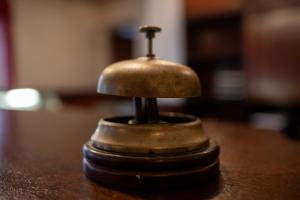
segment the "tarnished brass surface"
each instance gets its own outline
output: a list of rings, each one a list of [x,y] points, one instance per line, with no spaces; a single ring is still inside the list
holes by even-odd
[[[123,96],[150,97],[173,98],[188,97],[199,96],[201,91],[200,82],[195,72],[190,68],[186,66],[163,60],[157,58],[141,57],[141,58],[119,62],[112,64],[105,69],[104,70],[99,79],[98,86],[98,92],[104,94]]]
[[[163,122],[150,124],[128,124],[127,121],[132,117],[119,117],[107,119],[101,119],[95,132],[91,138],[92,143],[95,147],[109,151],[124,153],[134,153],[138,154],[157,153],[157,154],[164,153],[176,153],[192,151],[192,150],[206,147],[209,140],[203,133],[201,121],[197,118],[190,115],[170,113],[164,113],[161,117]]]
[[[140,27],[140,31],[145,33],[148,44],[148,51],[145,57],[114,63],[105,68],[100,76],[97,87],[99,93],[111,95],[133,97],[134,116],[123,116],[101,119],[89,142],[84,145],[83,152],[84,156],[83,167],[86,176],[99,182],[117,186],[127,186],[135,188],[156,188],[175,186],[189,182],[200,182],[215,176],[219,173],[219,147],[204,134],[200,119],[191,115],[172,113],[159,113],[157,102],[156,98],[183,98],[199,96],[201,92],[200,80],[195,72],[190,67],[157,58],[153,50],[153,39],[156,33],[161,31],[161,27],[145,25]]]

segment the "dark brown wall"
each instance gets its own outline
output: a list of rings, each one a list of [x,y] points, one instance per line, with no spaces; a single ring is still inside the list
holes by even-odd
[[[256,100],[269,103],[285,105],[296,104],[300,104],[300,15],[300,1],[282,0],[254,0],[245,2],[244,21],[244,49],[245,67],[247,74],[247,89],[249,96],[252,100]]]

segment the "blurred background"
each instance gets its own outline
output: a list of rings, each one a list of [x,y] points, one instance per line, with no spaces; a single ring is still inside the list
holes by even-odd
[[[161,99],[159,102],[161,109],[191,113],[203,117],[209,117],[245,123],[257,128],[276,130],[294,139],[300,139],[300,25],[300,2],[295,0],[139,0],[0,0],[0,109],[17,110],[31,110],[45,109],[55,112],[59,112],[69,109],[79,109],[110,112],[109,104],[122,113],[131,113],[131,101],[127,98],[102,96],[96,93],[96,87],[99,75],[106,66],[116,61],[144,56],[146,52],[146,43],[143,35],[138,33],[138,26],[145,24],[161,25],[163,32],[158,34],[154,42],[154,51],[161,58],[185,64],[193,68],[199,75],[202,85],[202,96],[198,98],[184,99]]]

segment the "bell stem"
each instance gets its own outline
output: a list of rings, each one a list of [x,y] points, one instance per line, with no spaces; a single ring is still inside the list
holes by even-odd
[[[148,50],[147,57],[155,57],[155,55],[153,53],[153,42],[152,38],[148,38]]]
[[[145,98],[145,111],[147,115],[147,122],[150,123],[158,123],[159,121],[159,113],[158,109],[157,102],[156,98]]]
[[[143,111],[142,98],[140,97],[135,97],[133,98],[135,113],[135,119],[136,123],[141,123],[145,121],[145,119]]]

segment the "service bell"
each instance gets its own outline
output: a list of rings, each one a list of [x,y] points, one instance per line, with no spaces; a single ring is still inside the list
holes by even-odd
[[[199,96],[201,91],[199,78],[193,70],[189,67],[157,58],[153,53],[152,40],[157,32],[161,31],[160,27],[150,26],[141,26],[140,31],[145,33],[148,40],[148,53],[145,57],[114,63],[105,68],[99,79],[98,86],[98,92],[102,94],[133,97],[135,112],[133,116],[121,116],[100,119],[96,130],[89,141],[84,145],[83,150],[84,155],[83,164],[86,176],[98,182],[115,186],[142,188],[170,187],[190,183],[200,183],[219,174],[219,146],[204,134],[201,120],[195,116],[176,113],[159,113],[156,98],[183,98]]]

